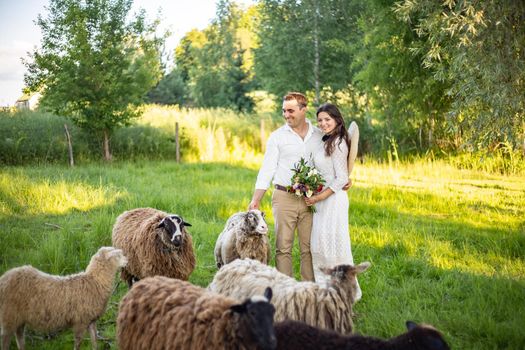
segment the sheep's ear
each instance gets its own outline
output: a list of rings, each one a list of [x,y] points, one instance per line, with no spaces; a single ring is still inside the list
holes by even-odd
[[[269,301],[267,302],[271,301],[271,300],[273,293],[271,287],[267,287],[264,292],[264,297]]]
[[[183,226],[187,227],[191,227],[192,225],[190,223],[183,221],[182,222]]]
[[[123,251],[120,249],[115,249],[111,251],[110,251],[108,256],[111,257],[119,256],[123,254]]]
[[[333,271],[333,269],[332,268],[324,267],[320,267],[320,271],[327,275],[331,275]]]
[[[371,263],[369,262],[363,262],[355,266],[355,269],[356,273],[361,273],[367,270],[371,265]]]
[[[165,226],[165,219],[166,218],[162,219],[160,223],[158,224],[157,228],[164,228]]]
[[[246,303],[241,303],[243,304],[236,304],[231,306],[230,309],[235,313],[242,313],[246,312]]]
[[[417,328],[417,323],[414,322],[409,320],[410,321],[406,321],[406,326],[408,331],[409,331],[415,328],[416,326]]]

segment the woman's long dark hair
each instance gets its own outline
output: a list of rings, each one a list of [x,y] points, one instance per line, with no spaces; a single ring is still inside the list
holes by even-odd
[[[334,105],[330,103],[326,103],[317,108],[316,116],[318,116],[320,112],[325,112],[330,115],[331,119],[332,117],[336,123],[336,127],[334,129],[331,133],[324,136],[323,139],[325,141],[324,145],[325,151],[326,156],[331,156],[334,150],[335,146],[336,140],[339,139],[338,145],[340,145],[343,140],[346,142],[348,149],[350,149],[350,140],[345,125],[344,120],[338,108]]]

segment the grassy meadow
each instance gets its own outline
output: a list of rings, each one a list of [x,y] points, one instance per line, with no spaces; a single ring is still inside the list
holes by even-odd
[[[370,261],[373,266],[359,278],[364,298],[355,305],[355,331],[363,334],[386,337],[402,333],[405,320],[430,323],[441,329],[453,349],[522,349],[525,341],[525,177],[496,175],[457,169],[443,163],[422,161],[412,164],[379,164],[371,162],[355,166],[354,186],[348,191],[350,201],[350,229],[355,262]],[[0,168],[0,273],[19,265],[30,264],[51,274],[68,274],[83,270],[99,246],[111,245],[111,231],[115,218],[126,209],[148,206],[180,214],[190,222],[198,264],[189,281],[205,287],[216,271],[213,255],[214,243],[228,217],[235,212],[245,210],[250,200],[260,158],[252,158],[250,163],[177,163],[170,161],[117,162],[110,165],[92,164],[69,168],[61,165],[13,167]],[[98,346],[115,350],[115,322],[119,301],[127,289],[124,283],[118,283],[106,312],[97,324],[101,339]],[[49,337],[31,332],[26,333],[28,349],[69,349],[74,341],[70,330]],[[262,205],[268,216],[273,243],[273,218],[268,193]],[[82,349],[90,349],[87,333]],[[294,261],[298,270],[298,259],[296,250]]]

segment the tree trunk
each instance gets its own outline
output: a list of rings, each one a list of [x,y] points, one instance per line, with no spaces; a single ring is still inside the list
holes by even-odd
[[[419,128],[418,132],[418,136],[419,148],[421,152],[423,149],[422,139],[423,137],[423,125],[420,125]]]
[[[313,71],[314,79],[315,99],[314,103],[316,107],[319,105],[320,97],[320,92],[319,69],[320,64],[319,41],[319,22],[318,24],[320,14],[319,5],[318,1],[314,1],[315,10],[314,23],[314,64]]]
[[[106,161],[110,161],[112,160],[112,156],[110,151],[109,136],[109,132],[106,128],[104,131],[104,158]]]
[[[433,145],[433,139],[434,141],[433,133],[435,126],[435,120],[433,115],[431,115],[430,118],[429,122],[428,139],[428,148],[431,149]]]

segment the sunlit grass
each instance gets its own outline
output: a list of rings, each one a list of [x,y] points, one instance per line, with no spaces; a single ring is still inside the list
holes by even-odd
[[[144,107],[144,113],[137,122],[140,125],[146,125],[161,129],[175,135],[176,129],[175,125],[179,124],[179,135],[187,140],[182,150],[185,160],[191,162],[221,162],[236,163],[240,162],[246,166],[257,167],[262,161],[261,150],[264,146],[265,140],[276,125],[275,121],[270,117],[263,115],[248,115],[225,109],[203,109],[197,108],[191,109],[166,106],[149,105]],[[264,126],[261,131],[261,118]]]
[[[355,307],[357,332],[377,336],[390,337],[403,331],[404,320],[432,323],[442,330],[454,349],[521,349],[525,339],[522,328],[525,320],[525,177],[503,176],[457,169],[440,162],[397,163],[383,164],[369,162],[355,165],[354,185],[348,192],[350,203],[349,215],[353,254],[355,262],[372,261],[372,268],[359,278],[365,296]],[[190,224],[197,258],[197,267],[190,278],[191,283],[206,286],[216,271],[213,255],[215,241],[230,214],[247,209],[261,157],[259,153],[250,164],[238,159],[220,163],[215,162],[178,164],[172,161],[159,161],[81,166],[72,169],[58,166],[8,167],[0,169],[0,273],[18,265],[31,264],[49,273],[67,274],[83,270],[94,252],[101,246],[111,244],[111,229],[116,217],[126,209],[149,206],[182,215]],[[108,310],[98,324],[106,346],[115,350],[115,320],[119,301],[127,289],[121,283],[112,297]],[[50,340],[28,333],[29,349],[71,348],[73,342],[71,332],[65,332]],[[268,193],[261,204],[270,224],[272,245],[274,241],[270,197]],[[298,251],[294,248],[294,263],[298,273]],[[87,339],[81,348],[90,349]]]
[[[23,174],[19,172],[9,174],[5,173],[0,173],[0,214],[8,215],[21,214],[65,214],[71,210],[86,211],[102,206],[112,205],[118,200],[126,194],[101,185],[95,186],[90,185],[80,182],[73,182],[62,179],[43,179],[39,181],[33,181]]]

